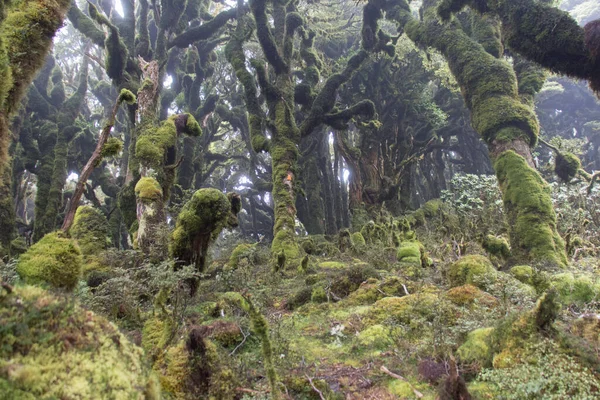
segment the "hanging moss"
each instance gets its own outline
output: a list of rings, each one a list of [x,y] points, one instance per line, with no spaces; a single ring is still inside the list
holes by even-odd
[[[495,168],[500,186],[504,194],[504,204],[507,215],[508,222],[512,229],[511,234],[511,247],[513,254],[523,259],[538,263],[548,262],[556,265],[563,266],[567,264],[564,242],[556,230],[556,217],[550,197],[548,185],[544,182],[539,173],[528,165],[524,158],[512,151],[507,151],[497,158]]]
[[[81,252],[78,246],[73,240],[63,237],[60,232],[54,232],[46,235],[38,242],[29,248],[29,250],[20,257],[17,266],[17,271],[24,281],[31,284],[48,284],[54,287],[60,288],[73,289],[77,284],[81,274],[82,262]]]
[[[84,256],[97,255],[108,247],[110,234],[108,222],[103,213],[95,208],[90,206],[82,206],[78,207],[71,227],[69,233],[77,242]]]
[[[200,189],[194,193],[192,197],[183,207],[178,217],[175,229],[172,234],[171,254],[185,264],[195,264],[199,272],[204,270],[208,247],[218,236],[225,227],[237,227],[237,217],[239,196],[230,199],[217,189]]]
[[[577,156],[572,153],[568,152],[560,152],[556,154],[555,167],[554,171],[559,178],[565,182],[569,182],[576,176],[578,172],[581,168],[581,161]]]
[[[110,157],[114,157],[121,153],[123,149],[123,142],[115,137],[110,137],[106,142],[102,148],[101,155],[102,158]]]
[[[7,293],[0,289],[0,318],[3,322],[3,333],[0,337],[0,392],[5,399],[80,398],[92,399],[101,398],[129,398],[157,400],[161,397],[157,381],[144,362],[142,350],[128,341],[118,328],[103,318],[74,304],[66,298],[55,296],[40,288],[29,286],[15,287],[12,293]],[[60,384],[56,382],[67,382],[70,384]]]

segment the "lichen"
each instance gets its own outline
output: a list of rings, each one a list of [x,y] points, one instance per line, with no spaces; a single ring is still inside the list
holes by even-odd
[[[82,266],[82,259],[81,252],[76,242],[71,239],[66,238],[59,232],[54,232],[46,235],[39,241],[29,248],[29,250],[20,257],[17,266],[17,271],[22,279],[27,283],[34,284],[47,284],[57,288],[73,289],[77,284],[81,274]]]

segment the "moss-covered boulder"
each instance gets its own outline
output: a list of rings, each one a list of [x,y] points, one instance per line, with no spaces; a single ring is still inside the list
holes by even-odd
[[[591,276],[583,274],[575,274],[568,272],[554,275],[550,279],[550,286],[556,289],[563,303],[568,304],[576,303],[577,304],[582,304],[587,303],[595,299],[598,300],[600,297],[600,283]]]
[[[452,287],[461,286],[467,284],[471,284],[484,290],[488,284],[495,281],[496,277],[496,271],[488,258],[480,255],[469,255],[461,258],[450,266],[449,270],[447,272],[447,277]]]
[[[490,235],[486,235],[482,243],[483,248],[490,254],[497,257],[506,258],[510,257],[510,247],[508,242],[506,238]]]
[[[81,252],[77,244],[74,240],[63,237],[62,233],[58,232],[54,232],[44,236],[41,240],[29,248],[29,250],[20,257],[17,266],[17,271],[19,275],[26,283],[33,284],[47,284],[53,287],[58,288],[73,289],[76,285],[81,275],[82,267],[82,257]]]
[[[231,254],[229,258],[228,265],[230,269],[236,269],[240,264],[240,263],[244,261],[249,263],[253,261],[254,257],[254,253],[256,249],[256,245],[249,244],[243,243],[235,247]]]
[[[156,399],[160,399],[160,390],[148,367],[143,360],[143,351],[128,341],[113,324],[89,311],[83,309],[66,298],[53,295],[41,288],[30,286],[14,287],[11,293],[0,288],[0,319],[3,333],[0,337],[0,397],[7,399]]]
[[[476,363],[481,366],[485,366],[490,363],[492,354],[489,344],[490,338],[494,328],[480,328],[482,329],[477,329],[469,333],[464,343],[458,348],[457,353],[463,363]]]
[[[418,318],[430,319],[434,317],[436,304],[440,303],[440,299],[438,295],[431,293],[419,293],[401,297],[386,297],[374,303],[368,313],[368,318],[376,323],[380,323],[389,320],[393,320],[402,323],[410,323],[411,319]]]
[[[472,285],[468,284],[467,285],[459,286],[451,289],[446,292],[446,298],[455,305],[462,306],[470,306],[476,304],[482,305],[486,307],[496,307],[499,303],[497,299],[489,294]]]
[[[401,243],[398,249],[397,253],[397,257],[398,261],[421,267],[422,265],[421,261],[422,251],[423,246],[419,242],[413,241],[406,241]]]
[[[510,269],[510,273],[513,277],[521,282],[529,285],[533,285],[534,272],[533,268],[529,266],[524,265],[522,266],[515,266]]]
[[[96,255],[104,250],[108,247],[110,234],[108,221],[102,212],[95,208],[90,206],[78,206],[69,234],[77,241],[83,256]]]

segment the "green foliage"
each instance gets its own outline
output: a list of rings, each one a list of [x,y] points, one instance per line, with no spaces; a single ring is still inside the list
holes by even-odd
[[[0,337],[0,390],[4,398],[23,399],[46,398],[129,398],[160,399],[160,390],[145,363],[141,349],[132,344],[115,326],[103,318],[81,308],[65,298],[52,295],[40,288],[29,286],[14,288],[12,293],[0,292],[0,318],[3,322],[3,333]],[[62,382],[72,382],[68,385],[57,384],[57,379]]]
[[[586,274],[574,274],[566,271],[565,273],[557,274],[549,278],[550,286],[556,289],[561,301],[566,304],[577,304],[582,305],[598,299],[600,295],[600,283],[597,278]]]
[[[54,232],[46,235],[38,242],[29,248],[29,250],[20,257],[17,267],[17,271],[22,279],[26,282],[32,284],[48,284],[54,287],[59,288],[72,289],[76,286],[81,275],[82,265],[82,259],[81,252],[76,242],[70,239],[63,237],[60,232]]]
[[[490,261],[486,257],[479,255],[471,255],[463,257],[451,265],[447,273],[447,277],[450,283],[453,287],[469,284],[485,289],[488,285],[496,280],[496,271]]]

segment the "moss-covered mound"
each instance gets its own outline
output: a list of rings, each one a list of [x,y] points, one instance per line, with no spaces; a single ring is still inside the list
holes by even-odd
[[[559,153],[556,155],[555,168],[555,172],[559,178],[565,182],[570,182],[574,178],[581,167],[581,162],[579,158],[575,155],[571,153],[565,152],[567,153]]]
[[[452,287],[470,284],[480,288],[484,288],[491,282],[495,281],[496,275],[496,271],[490,261],[486,257],[479,255],[471,255],[463,257],[453,264],[450,267],[447,273],[447,277]]]
[[[115,326],[103,318],[83,309],[64,298],[55,296],[40,288],[32,286],[14,287],[12,291],[0,289],[0,324],[2,331],[0,338],[0,399],[160,399],[159,388],[142,359],[142,350],[128,341]]]
[[[17,265],[17,271],[20,276],[26,283],[35,284],[48,284],[53,287],[70,289],[74,288],[80,278],[82,267],[82,259],[81,252],[77,244],[74,240],[63,237],[60,232],[54,232],[44,236],[41,240],[30,247],[28,251],[21,256]]]
[[[191,199],[184,206],[178,217],[176,227],[172,235],[172,244],[171,249],[172,255],[189,264],[194,263],[199,270],[204,270],[206,253],[210,243],[215,240],[224,227],[237,227],[237,216],[241,207],[241,201],[238,195],[232,193],[228,196],[216,189],[200,189],[194,193]]]
[[[73,223],[69,232],[72,237],[76,239],[83,255],[95,255],[106,249],[108,245],[109,229],[108,221],[102,212],[95,208],[90,206],[82,206],[77,209]]]
[[[487,235],[484,239],[482,245],[485,250],[490,254],[497,257],[501,257],[506,258],[510,256],[510,249],[508,241],[502,237],[498,237],[491,235]]]

